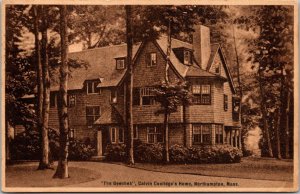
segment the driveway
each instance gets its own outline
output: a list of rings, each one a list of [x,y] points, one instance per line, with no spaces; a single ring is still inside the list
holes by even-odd
[[[12,170],[17,168],[21,169],[30,166],[31,169],[37,169],[32,167],[37,165],[37,163],[26,163],[9,166],[6,170],[8,181],[16,184],[9,186],[7,191],[41,191],[42,188],[45,191],[71,191],[75,192],[86,191],[145,191],[150,188],[150,191],[206,191],[210,190],[219,191],[280,191],[285,190],[294,191],[293,186],[293,182],[285,181],[279,181],[259,180],[221,177],[171,173],[161,172],[157,172],[129,167],[122,164],[115,164],[99,162],[69,162],[70,172],[71,179],[57,180],[53,180],[51,177],[54,172],[44,172],[33,170],[26,171],[18,170]],[[38,185],[45,185],[43,186],[39,186],[35,184],[28,186],[33,183],[27,179],[36,180],[38,172],[43,177],[39,180],[45,182],[49,185],[42,183]],[[19,185],[24,179],[28,181],[27,184]],[[63,181],[67,181],[65,185],[63,185]]]

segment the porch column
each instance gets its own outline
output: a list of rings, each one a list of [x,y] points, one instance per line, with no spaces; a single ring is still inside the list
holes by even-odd
[[[215,145],[216,139],[215,126],[215,124],[212,124],[211,136],[212,135],[211,140],[212,142],[211,141],[212,145]]]
[[[241,139],[242,133],[241,129],[242,130],[241,126],[239,129],[239,140],[238,138],[239,144],[239,148],[241,149],[242,148],[242,144]]]
[[[102,156],[103,155],[102,150],[102,129],[98,129],[97,132],[97,156]]]
[[[232,147],[233,143],[233,142],[232,139],[233,141],[232,136],[232,129],[230,129],[229,132],[229,143]]]

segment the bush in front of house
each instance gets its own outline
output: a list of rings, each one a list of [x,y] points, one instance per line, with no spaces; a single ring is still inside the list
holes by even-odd
[[[96,150],[95,146],[92,142],[88,141],[76,140],[74,139],[70,141],[69,148],[69,158],[70,160],[85,161],[91,159],[91,157],[95,155],[96,154]]]
[[[138,162],[155,163],[157,163],[162,162],[163,158],[163,146],[160,144],[148,144],[142,143],[135,148],[135,160]]]
[[[176,145],[172,145],[169,150],[170,162],[175,163],[186,163],[188,162],[189,154],[189,150],[188,148],[181,145],[180,145],[174,144]]]
[[[105,150],[105,160],[110,161],[120,162],[125,162],[127,158],[126,145],[124,144],[108,144]]]

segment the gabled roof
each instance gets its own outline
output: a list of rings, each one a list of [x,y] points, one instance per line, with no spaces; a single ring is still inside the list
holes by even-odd
[[[221,45],[218,43],[216,43],[211,45],[211,53],[209,61],[207,67],[206,71],[208,72],[211,68],[217,54],[220,53],[220,55],[222,62],[224,68],[229,82],[229,84],[233,93],[237,93],[236,92],[232,78],[230,71],[228,67],[226,58],[223,52]]]
[[[100,125],[113,124],[117,124],[124,123],[124,121],[121,114],[118,112],[116,108],[112,105],[111,110],[106,108],[106,110],[105,108],[102,114],[101,112],[100,118],[97,119],[94,123],[94,125]]]
[[[127,53],[127,47],[125,43],[120,45],[116,45],[103,47],[92,49],[85,50],[78,52],[69,53],[69,58],[74,59],[79,59],[85,61],[89,64],[88,68],[79,68],[72,70],[71,75],[68,82],[68,90],[73,90],[82,89],[83,83],[87,80],[94,80],[99,79],[102,81],[99,85],[99,87],[103,87],[116,86],[120,81],[123,77],[127,69],[121,70],[116,70],[116,63],[115,58],[126,57]],[[51,91],[59,90],[59,83],[51,83]],[[138,49],[141,43],[133,45],[133,57]],[[55,75],[59,75],[58,71]]]
[[[186,77],[218,77],[218,76],[212,73],[202,69],[198,66],[197,65],[194,65],[190,66],[186,74]]]

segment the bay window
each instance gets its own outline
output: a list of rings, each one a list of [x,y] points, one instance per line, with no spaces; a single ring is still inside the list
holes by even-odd
[[[192,84],[192,92],[194,96],[193,102],[196,104],[210,105],[211,103],[211,86],[208,84],[201,84],[203,85],[198,84],[194,84],[193,86]]]
[[[198,125],[193,125],[193,144],[210,144],[211,142],[211,131],[212,129],[211,124],[196,124]]]
[[[215,138],[216,144],[223,144],[223,125],[219,124],[216,124],[215,127]]]

